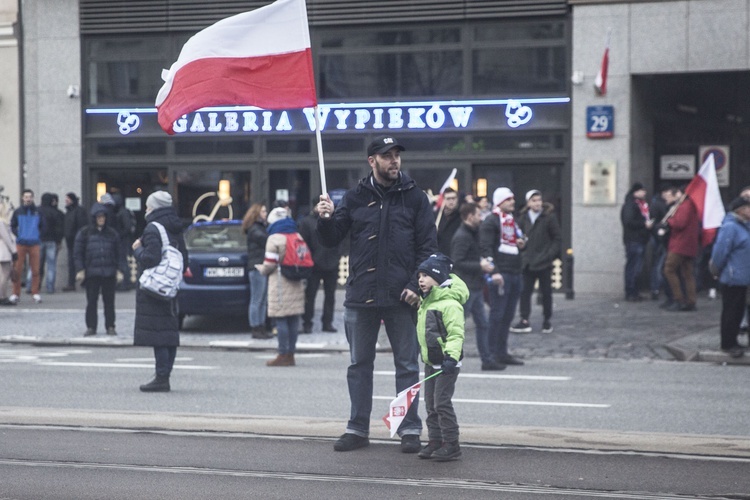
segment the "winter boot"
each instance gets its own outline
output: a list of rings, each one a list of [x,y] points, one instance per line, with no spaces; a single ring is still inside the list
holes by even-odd
[[[280,367],[295,366],[294,354],[278,354],[276,358],[267,362],[266,365],[270,367]]]
[[[419,451],[418,456],[421,459],[431,459],[436,451],[442,447],[442,441],[429,440],[427,445],[425,446]]]
[[[267,332],[264,326],[257,326],[251,328],[252,334],[252,338],[257,339],[269,339],[273,337],[273,335]]]
[[[453,442],[445,442],[440,449],[439,449],[432,454],[432,458],[436,461],[440,462],[447,461],[455,460],[459,458],[462,454],[458,440]]]
[[[170,388],[169,377],[156,375],[151,381],[146,384],[140,386],[140,390],[143,392],[169,392]]]

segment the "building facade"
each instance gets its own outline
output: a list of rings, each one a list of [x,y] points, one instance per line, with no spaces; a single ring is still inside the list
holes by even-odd
[[[506,184],[520,198],[529,188],[541,189],[557,207],[564,233],[564,246],[575,253],[575,291],[619,293],[622,289],[623,247],[618,213],[628,186],[640,180],[652,191],[663,182],[687,182],[708,152],[715,153],[725,202],[750,183],[747,86],[750,69],[750,0],[688,0],[620,1],[592,0],[482,1],[474,0],[361,3],[345,8],[333,0],[307,0],[316,80],[323,121],[323,146],[328,190],[349,188],[368,172],[364,150],[371,137],[392,132],[407,146],[403,168],[425,189],[437,191],[455,167],[459,191],[490,196],[495,187]],[[120,191],[141,221],[144,200],[154,188],[170,189],[185,220],[215,208],[220,185],[228,187],[233,217],[239,218],[251,202],[287,199],[300,215],[314,203],[321,189],[311,110],[266,111],[249,108],[222,108],[191,113],[178,122],[176,136],[167,136],[157,127],[153,101],[161,85],[160,72],[175,60],[183,43],[199,30],[229,15],[266,5],[268,1],[230,0],[200,4],[186,0],[140,2],[79,0],[39,0],[23,3],[20,61],[23,103],[19,158],[7,162],[16,164],[17,186],[52,192],[80,191],[88,204],[102,191]],[[611,27],[607,94],[599,97],[592,89]],[[0,89],[0,114],[6,112],[5,90]],[[223,205],[217,215],[230,216]]]
[[[3,77],[0,81],[0,152],[0,187],[0,196],[7,196],[16,207],[18,205],[21,185],[21,130],[20,121],[21,103],[20,54],[20,50],[18,41],[20,37],[20,24],[18,20],[17,0],[0,0],[0,67],[3,71]]]

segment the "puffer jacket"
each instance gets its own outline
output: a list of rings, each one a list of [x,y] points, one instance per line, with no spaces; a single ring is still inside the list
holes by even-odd
[[[266,258],[262,265],[261,274],[268,276],[268,293],[267,298],[268,310],[267,317],[284,317],[300,315],[304,312],[305,291],[304,280],[290,280],[282,275],[278,262],[283,261],[286,251],[286,233],[296,233],[296,225],[293,220],[286,218],[269,225],[269,236],[266,243]]]
[[[109,225],[108,220],[100,231],[96,224],[96,213],[107,213],[100,203],[95,203],[92,207],[89,225],[81,229],[76,236],[74,244],[74,260],[76,272],[85,270],[87,277],[115,277],[118,269],[119,247],[119,236]]]
[[[731,286],[750,286],[750,223],[740,220],[732,211],[726,215],[713,246],[710,263],[711,268],[713,273],[719,276],[720,283]]]
[[[418,188],[415,182],[404,173],[400,173],[399,180],[383,194],[375,187],[372,173],[361,180],[357,187],[346,192],[331,218],[318,218],[317,227],[322,245],[334,248],[350,233],[349,272],[344,305],[348,307],[389,307],[401,304],[401,295],[405,287],[418,294],[417,275],[417,266],[437,250],[436,228],[433,214],[426,194]]]
[[[528,239],[524,248],[521,253],[522,257],[523,268],[532,271],[539,271],[550,267],[555,259],[560,255],[561,245],[561,230],[555,214],[553,205],[545,202],[542,206],[542,210],[533,225],[528,213],[528,206],[524,207],[520,213],[518,223],[521,230]]]
[[[434,286],[424,298],[418,311],[417,320],[417,335],[423,361],[427,364],[439,366],[446,355],[458,361],[463,358],[464,326],[464,315],[463,304],[469,299],[469,291],[465,283],[456,274],[450,274],[451,280],[442,287]]]
[[[179,329],[177,313],[177,299],[165,300],[151,296],[138,288],[136,292],[136,305],[134,335],[134,345],[167,347],[179,345]],[[183,256],[183,265],[186,269],[188,263],[187,252],[183,236],[183,225],[172,206],[155,209],[145,216],[147,224],[140,239],[142,245],[133,252],[139,268],[139,276],[143,270],[156,266],[161,260],[162,242],[160,232],[151,222],[158,222],[163,225],[167,233],[170,244],[179,250]]]
[[[12,262],[12,255],[17,252],[15,237],[11,232],[9,224],[4,220],[0,220],[0,262]]]

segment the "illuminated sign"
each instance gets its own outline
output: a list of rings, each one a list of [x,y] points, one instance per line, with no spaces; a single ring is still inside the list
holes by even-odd
[[[567,108],[570,99],[566,97],[552,98],[530,98],[483,100],[318,104],[318,119],[321,131],[436,130],[492,130],[564,126]],[[225,107],[209,107],[184,115],[174,123],[175,135],[244,134],[309,132],[315,130],[315,108],[288,110],[266,110],[250,106],[229,106]],[[87,132],[109,135],[115,131],[122,136],[163,134],[157,123],[155,108],[88,108],[87,113]]]

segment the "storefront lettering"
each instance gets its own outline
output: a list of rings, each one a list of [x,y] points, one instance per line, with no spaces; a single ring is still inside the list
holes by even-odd
[[[504,127],[515,129],[530,123],[535,113],[534,105],[569,103],[570,98],[534,98],[521,99],[408,102],[403,103],[321,104],[318,108],[318,123],[321,131],[330,130],[342,131],[353,130],[411,130],[470,129],[492,129]],[[252,107],[231,106],[206,108],[183,116],[174,123],[175,134],[261,133],[314,131],[316,126],[314,107],[300,110],[264,110]],[[142,115],[155,114],[154,108],[104,109],[91,108],[86,110],[86,114],[95,115],[116,114],[117,131],[123,136],[143,128]],[[153,130],[150,119],[148,129]]]

